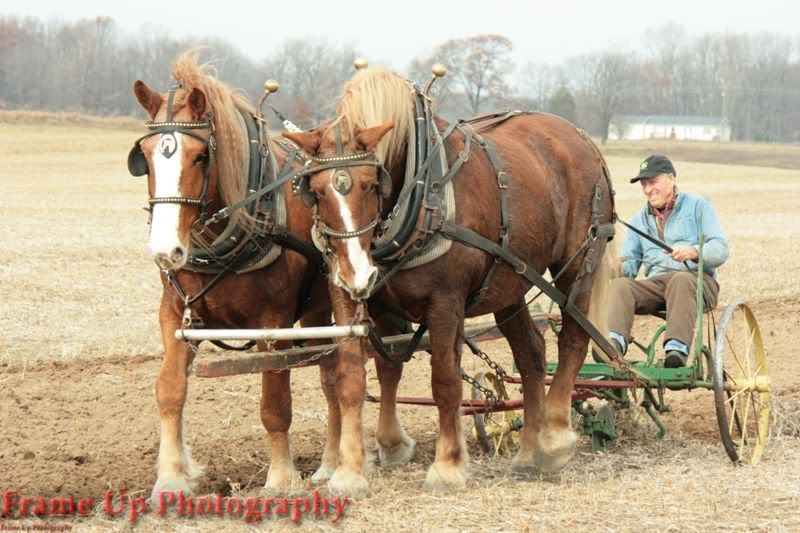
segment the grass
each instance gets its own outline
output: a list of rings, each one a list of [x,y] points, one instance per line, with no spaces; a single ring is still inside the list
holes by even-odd
[[[663,153],[675,161],[708,163],[725,165],[781,168],[793,170],[800,168],[800,144],[745,143],[739,142],[715,143],[692,141],[661,140],[635,141],[609,141],[602,149],[607,156],[630,157],[641,160],[654,153]],[[678,167],[679,175],[683,174]]]

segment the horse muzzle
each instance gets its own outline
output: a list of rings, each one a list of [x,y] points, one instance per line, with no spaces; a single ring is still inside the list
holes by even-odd
[[[181,246],[175,246],[172,250],[166,251],[152,251],[153,258],[158,267],[162,270],[171,271],[176,271],[183,267],[186,263],[188,256],[185,248]]]

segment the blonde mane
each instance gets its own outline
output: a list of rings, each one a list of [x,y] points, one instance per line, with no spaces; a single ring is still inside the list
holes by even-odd
[[[356,128],[369,128],[393,121],[394,127],[375,148],[376,157],[384,164],[391,165],[406,155],[409,133],[413,132],[414,116],[414,104],[411,95],[411,85],[398,74],[377,68],[359,70],[344,86],[336,107],[337,114],[346,119],[341,122],[346,136],[352,139]]]
[[[217,145],[216,159],[218,187],[224,202],[229,205],[244,197],[245,193],[243,179],[249,156],[249,143],[242,141],[242,130],[240,124],[239,108],[253,113],[253,107],[244,95],[216,78],[214,69],[208,65],[199,65],[198,60],[198,50],[191,50],[181,54],[173,65],[172,72],[174,78],[183,89],[176,96],[175,108],[179,109],[192,89],[197,88],[203,92],[207,101],[207,106],[212,115]],[[242,209],[235,214],[245,214]]]

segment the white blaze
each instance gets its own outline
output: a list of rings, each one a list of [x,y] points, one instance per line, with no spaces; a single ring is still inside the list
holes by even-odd
[[[367,252],[362,246],[358,237],[346,238],[347,251],[348,259],[354,272],[353,289],[360,290],[364,290],[368,288],[371,274],[377,269],[370,264],[370,260]],[[334,196],[337,200],[341,217],[345,226],[345,231],[351,232],[356,230],[351,211],[347,205],[343,196],[337,191],[331,187],[334,192]]]
[[[177,246],[183,246],[178,235],[179,218],[181,205],[177,204],[160,203],[153,206],[149,246],[150,251],[153,256],[159,253],[170,254]],[[170,158],[166,158],[159,149],[162,143],[156,143],[152,154],[155,188],[154,197],[177,197],[181,196],[179,185],[182,171],[182,146],[179,135],[175,135],[176,143],[175,151]]]

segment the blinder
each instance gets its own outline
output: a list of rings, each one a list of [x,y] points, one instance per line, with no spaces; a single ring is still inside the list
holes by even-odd
[[[145,156],[141,148],[140,142],[137,141],[129,152],[127,163],[129,172],[132,176],[137,177],[147,175],[149,170],[148,164]]]
[[[316,205],[317,201],[316,195],[314,193],[311,189],[310,184],[310,176],[306,175],[301,177],[299,184],[299,192],[301,199],[306,207],[312,208]]]

